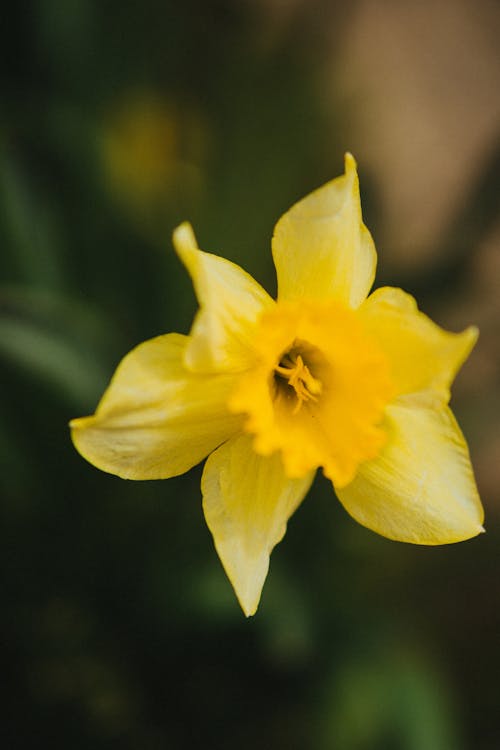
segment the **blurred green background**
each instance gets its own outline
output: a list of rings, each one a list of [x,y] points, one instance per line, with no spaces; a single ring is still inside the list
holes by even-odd
[[[324,0],[121,0],[30,0],[8,4],[1,30],[0,213],[0,427],[2,542],[2,748],[162,749],[389,750],[496,750],[500,745],[500,593],[499,402],[500,223],[498,210],[500,106],[499,5],[486,0],[328,2]],[[92,412],[119,359],[139,341],[173,330],[187,333],[196,305],[190,282],[171,249],[171,230],[182,220],[191,219],[202,247],[239,262],[273,293],[275,280],[269,248],[274,221],[296,200],[342,171],[345,149],[358,159],[365,219],[380,251],[377,284],[394,283],[417,295],[422,308],[452,331],[474,322],[482,329],[478,346],[457,381],[452,402],[469,442],[486,513],[486,536],[453,547],[423,548],[389,542],[349,519],[322,476],[291,521],[285,541],[275,551],[259,612],[246,621],[223,573],[201,514],[199,469],[167,482],[132,483],[99,472],[78,457],[69,440],[68,419]]]

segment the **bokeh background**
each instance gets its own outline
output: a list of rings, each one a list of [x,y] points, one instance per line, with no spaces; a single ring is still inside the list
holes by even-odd
[[[296,750],[496,750],[500,745],[500,430],[500,225],[498,195],[500,168],[500,6],[493,0],[355,0],[346,3],[321,0],[109,0],[28,0],[5,6],[1,31],[0,210],[0,355],[1,555],[2,747],[149,750],[205,748]],[[486,512],[486,534],[470,542],[443,548],[423,548],[386,541],[350,520],[321,476],[290,523],[286,539],[275,551],[259,612],[246,621],[223,573],[201,514],[199,468],[168,482],[132,483],[99,472],[78,457],[69,440],[68,419],[92,412],[119,359],[139,341],[172,330],[187,332],[196,306],[190,282],[171,249],[171,231],[182,219],[192,220],[202,247],[239,262],[272,292],[276,283],[269,249],[273,223],[295,200],[343,171],[343,151],[352,150],[359,163],[364,214],[380,252],[377,285],[395,284],[415,294],[425,312],[453,331],[475,322],[482,329],[479,344],[457,380],[452,404],[467,435]]]

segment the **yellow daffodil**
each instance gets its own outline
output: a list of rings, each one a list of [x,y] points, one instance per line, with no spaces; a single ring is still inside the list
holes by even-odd
[[[178,196],[195,194],[201,186],[201,173],[198,167],[205,157],[208,136],[203,120],[197,112],[173,102],[166,101],[157,90],[139,90],[126,91],[124,96],[111,101],[107,114],[103,119],[100,142],[103,173],[110,193],[117,203],[138,226],[147,231],[151,229],[163,230],[165,201],[173,202]]]
[[[293,206],[277,223],[271,245],[278,278],[278,298],[275,302],[247,273],[227,260],[199,250],[190,224],[184,223],[174,233],[174,247],[191,275],[200,305],[189,336],[169,334],[144,342],[123,358],[94,415],[71,422],[74,445],[88,461],[103,470],[128,479],[160,479],[182,474],[208,456],[202,476],[203,508],[218,554],[246,615],[256,612],[273,547],[284,537],[287,521],[306,495],[318,467],[330,479],[343,506],[358,522],[391,539],[429,545],[452,543],[472,537],[482,531],[483,515],[464,438],[448,406],[451,382],[477,340],[477,330],[471,327],[459,334],[445,332],[419,311],[413,297],[396,288],[380,288],[367,297],[374,279],[377,255],[370,233],[363,225],[355,160],[347,154],[345,173]]]

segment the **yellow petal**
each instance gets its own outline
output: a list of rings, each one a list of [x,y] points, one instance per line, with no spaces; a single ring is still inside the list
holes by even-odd
[[[225,570],[234,588],[241,606],[247,616],[255,614],[269,566],[269,557],[273,548],[284,536],[288,519],[299,505],[311,485],[314,472],[301,479],[288,479],[285,475],[279,456],[261,457],[253,452],[251,436],[244,435],[232,439],[223,445],[207,459],[202,479],[203,505],[206,520],[214,539],[216,548]]]
[[[375,338],[391,364],[391,373],[397,394],[414,393],[420,391],[431,391],[423,397],[442,403],[447,403],[450,397],[449,388],[457,372],[468,356],[477,339],[478,333],[476,327],[471,327],[458,334],[445,331],[419,310],[413,297],[400,289],[385,287],[375,291],[358,310],[367,331]]]
[[[345,156],[345,174],[321,187],[293,206],[278,222],[275,228],[272,247],[278,278],[278,300],[293,300],[305,298],[319,300],[335,300],[354,308],[364,300],[372,285],[376,267],[376,251],[370,234],[362,222],[358,180],[354,158],[349,154]]]
[[[387,409],[389,440],[377,458],[362,465],[355,480],[346,487],[337,490],[337,495],[347,510],[357,521],[380,534],[394,540],[431,545],[450,543],[470,538],[482,531],[483,512],[476,487],[465,440],[451,412],[447,407],[437,410],[413,405],[409,399],[403,404],[394,404]]]
[[[190,340],[185,357],[186,366],[193,371],[204,372],[236,372],[246,369],[253,357],[252,334],[255,322],[263,310],[273,305],[273,300],[255,280],[238,266],[223,258],[199,250],[191,225],[184,223],[174,231],[173,240],[177,253],[191,275],[200,306],[191,331]]]
[[[157,479],[166,478],[183,473],[196,464],[239,429],[240,420],[228,412],[225,404],[233,384],[233,377],[226,375],[201,376],[185,371],[183,360],[188,338],[177,334],[167,334],[142,343],[128,354],[120,364],[94,415],[71,421],[73,443],[83,457],[102,470],[130,479]]]

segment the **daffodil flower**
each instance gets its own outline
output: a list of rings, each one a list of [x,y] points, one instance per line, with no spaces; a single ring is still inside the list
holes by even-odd
[[[319,467],[332,482],[338,498],[350,515],[363,525],[390,539],[428,545],[452,543],[481,533],[483,516],[466,443],[448,405],[452,380],[477,340],[477,330],[473,326],[458,334],[446,332],[419,311],[413,298],[398,288],[381,287],[368,296],[375,275],[376,253],[372,237],[363,225],[355,160],[346,154],[345,173],[298,202],[277,223],[271,245],[278,278],[277,302],[237,265],[199,249],[188,222],[174,230],[174,246],[191,276],[200,305],[189,336],[170,333],[142,343],[122,360],[94,415],[71,421],[73,440],[78,451],[96,467],[124,478],[140,480],[167,478],[184,473],[208,456],[201,481],[204,514],[223,565],[246,616],[255,613],[269,566],[270,552],[284,536],[287,522],[307,493]]]

